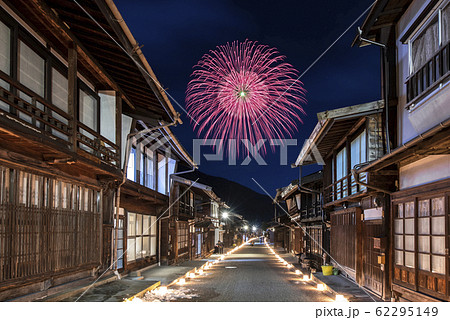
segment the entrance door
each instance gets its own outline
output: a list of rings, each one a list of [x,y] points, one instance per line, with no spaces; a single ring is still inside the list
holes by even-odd
[[[378,294],[381,296],[383,289],[383,272],[380,265],[378,263],[378,256],[381,255],[381,237],[383,237],[383,230],[381,220],[375,220],[373,221],[364,221],[362,230],[363,234],[363,255],[362,259],[363,269],[363,283],[365,287]]]

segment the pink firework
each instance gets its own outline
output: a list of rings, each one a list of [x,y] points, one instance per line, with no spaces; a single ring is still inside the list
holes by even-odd
[[[283,139],[285,134],[291,135],[296,126],[297,121],[301,122],[298,111],[305,113],[300,105],[306,102],[301,82],[297,80],[297,71],[289,64],[284,61],[285,57],[280,55],[277,50],[253,41],[246,40],[242,43],[237,41],[218,47],[203,56],[196,66],[192,75],[193,79],[188,83],[186,102],[189,114],[199,135],[203,135],[205,139],[220,140],[220,146],[229,139],[235,139],[239,142],[247,139],[254,145],[261,139]],[[261,149],[265,153],[265,145]],[[239,153],[239,147],[235,150]]]

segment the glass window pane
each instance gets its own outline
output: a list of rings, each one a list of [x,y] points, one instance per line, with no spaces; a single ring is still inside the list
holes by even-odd
[[[79,118],[81,122],[87,126],[97,132],[98,126],[98,118],[97,100],[91,95],[83,90],[79,90]]]
[[[430,214],[429,210],[429,206],[430,202],[428,198],[427,200],[423,200],[419,201],[419,211],[418,213],[419,217],[423,217],[431,215]]]
[[[395,238],[395,248],[398,249],[403,249],[403,236],[401,235],[396,235],[394,236]]]
[[[442,45],[444,45],[450,41],[450,2],[442,11]]]
[[[144,258],[150,256],[150,237],[146,236],[147,237],[143,237],[143,242],[142,257]]]
[[[157,223],[156,218],[155,216],[151,216],[151,235],[156,236],[157,227]]]
[[[138,214],[136,214],[136,234],[137,236],[142,235],[142,215]]]
[[[128,238],[127,241],[127,260],[130,261],[134,261],[136,258],[136,243],[135,238]]]
[[[64,111],[64,112],[68,112],[68,79],[53,67],[52,72],[52,103],[60,109]]]
[[[10,28],[0,21],[0,70],[9,75],[10,73],[10,64],[11,62],[10,57],[11,43],[10,45],[11,36],[11,32]]]
[[[136,149],[133,147],[132,146],[130,153],[128,161],[127,170],[127,179],[132,181],[136,181],[135,169],[135,165]]]
[[[399,234],[403,234],[403,220],[401,219],[396,219],[394,222],[394,227],[395,233]]]
[[[442,274],[446,273],[445,272],[445,258],[442,256],[437,256],[433,255],[432,258],[432,272]]]
[[[145,186],[149,188],[154,189],[154,166],[153,164],[154,160],[153,156],[154,157],[153,151],[147,149],[146,152],[146,173]]]
[[[103,91],[99,92],[100,104],[100,131],[101,135],[105,137],[115,144],[116,140],[116,99],[114,91]]]
[[[419,218],[418,221],[418,230],[419,234],[430,234],[430,218]]]
[[[143,257],[142,246],[143,239],[140,235],[139,237],[136,237],[136,259],[139,259]]]
[[[430,255],[428,254],[419,254],[418,257],[419,269],[421,270],[430,271]]]
[[[436,16],[432,21],[420,35],[416,37],[412,44],[411,49],[412,49],[411,53],[413,69],[413,72],[416,72],[436,53],[439,46],[439,38],[438,34],[439,30],[438,20]]]
[[[159,154],[158,155],[158,192],[163,193],[161,194],[166,194],[166,159],[163,155]]]
[[[439,197],[441,198],[436,198],[432,199],[432,215],[436,216],[440,216],[445,214],[444,205],[444,197]]]
[[[419,252],[429,253],[430,251],[430,236],[419,236],[418,239],[418,246]]]
[[[414,254],[413,252],[405,252],[405,266],[412,268],[414,268],[415,267]]]
[[[405,204],[404,210],[405,216],[406,218],[410,217],[410,218],[414,217],[414,202],[408,202],[406,203]]]
[[[444,255],[445,253],[445,237],[439,237],[433,236],[432,239],[432,253],[436,254],[440,254]]]
[[[407,250],[414,251],[415,249],[415,240],[414,236],[405,236],[405,249]]]
[[[127,232],[129,236],[135,236],[136,234],[136,215],[133,213],[128,213],[128,227]]]
[[[156,246],[157,242],[156,237],[150,237],[151,245],[150,243],[151,247],[151,250],[150,255],[152,256],[156,255]]]
[[[170,193],[170,175],[174,173],[175,173],[176,160],[169,158],[168,159],[168,167],[167,184],[168,190]]]
[[[150,216],[143,216],[143,234],[145,235],[149,235],[150,233]]]
[[[22,84],[33,91],[40,96],[44,98],[45,90],[45,60],[31,49],[28,45],[19,40],[19,79]]]
[[[397,212],[397,217],[399,218],[403,218],[404,216],[403,207],[404,209],[403,204],[399,204],[397,208],[398,209]]]
[[[397,251],[396,249],[395,254],[395,263],[398,265],[403,265],[403,251]]]
[[[405,234],[414,234],[414,219],[405,219]]]
[[[445,233],[445,216],[440,216],[442,217],[432,217],[432,234],[435,235],[444,235]]]

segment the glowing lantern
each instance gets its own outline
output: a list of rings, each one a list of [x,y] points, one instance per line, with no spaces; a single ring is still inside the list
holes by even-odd
[[[320,291],[324,291],[326,288],[324,284],[319,284],[321,283],[317,284],[317,290]]]
[[[184,285],[186,282],[187,281],[183,278],[182,278],[178,280],[178,284],[180,285]]]
[[[335,301],[338,302],[348,302],[348,300],[342,295],[336,295]]]

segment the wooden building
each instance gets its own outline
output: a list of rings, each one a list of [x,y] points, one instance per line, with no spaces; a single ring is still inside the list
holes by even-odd
[[[361,37],[355,38],[355,44],[366,45],[368,39],[386,45],[383,60],[385,64],[381,81],[386,91],[390,136],[390,151],[379,159],[361,167],[357,172],[367,172],[371,175],[379,175],[389,170],[399,176],[390,196],[390,215],[386,228],[389,238],[386,249],[390,281],[388,289],[396,301],[450,301],[450,214],[449,209],[450,197],[450,106],[450,4],[448,0],[440,1],[392,1],[386,0],[377,2],[363,23]]]
[[[161,247],[161,260],[168,264],[177,263],[184,260],[191,260],[204,257],[213,252],[215,245],[219,239],[219,235],[221,227],[220,220],[220,210],[224,205],[219,198],[213,191],[211,187],[183,177],[184,176],[173,175],[172,179],[173,183],[172,187],[170,208],[168,216],[163,217],[161,230],[167,234],[162,236],[162,239],[167,239]]]
[[[281,189],[275,200],[278,202],[284,201],[288,212],[279,219],[280,226],[275,229],[284,236],[279,236],[279,242],[282,238],[285,250],[303,257],[304,263],[317,269],[323,264],[323,252],[329,250],[329,229],[327,226],[327,218],[324,214],[321,203],[322,189],[322,170],[312,174],[302,177],[301,181],[295,180],[289,185]]]
[[[331,262],[360,284],[380,296],[386,297],[390,291],[388,283],[388,271],[384,260],[388,250],[386,243],[388,233],[386,226],[389,219],[389,190],[394,187],[397,176],[396,172],[386,171],[377,173],[355,172],[360,166],[378,159],[385,153],[383,117],[384,104],[381,100],[369,103],[336,109],[318,113],[318,122],[309,139],[301,151],[295,164],[299,166],[316,163],[323,164],[323,184],[322,207],[324,214],[330,218],[330,248]]]
[[[140,169],[135,171],[136,179],[123,179],[124,156],[129,134],[145,127],[181,123],[139,47],[112,1],[96,0],[65,1],[59,0],[1,0],[0,5],[0,274],[0,300],[6,300],[33,293],[35,298],[45,296],[50,290],[63,289],[66,283],[81,279],[90,279],[109,267],[117,255],[115,247],[120,246],[122,250],[136,246],[121,264],[122,270],[131,262],[141,260],[155,261],[155,237],[158,232],[152,229],[148,235],[143,231],[168,204],[168,180],[164,184],[164,190],[160,190],[159,178],[165,180],[173,168],[172,162],[163,156],[164,169],[155,172],[158,182],[152,187],[139,175],[151,173]],[[173,161],[191,162],[166,126],[161,134],[171,138],[165,145],[147,152],[149,145],[134,141],[138,157],[154,158],[154,167],[169,146],[175,150]],[[114,231],[115,199],[121,187],[121,211],[117,242],[113,241]],[[142,230],[127,234],[133,227],[132,218]],[[138,238],[142,240],[139,248]]]

